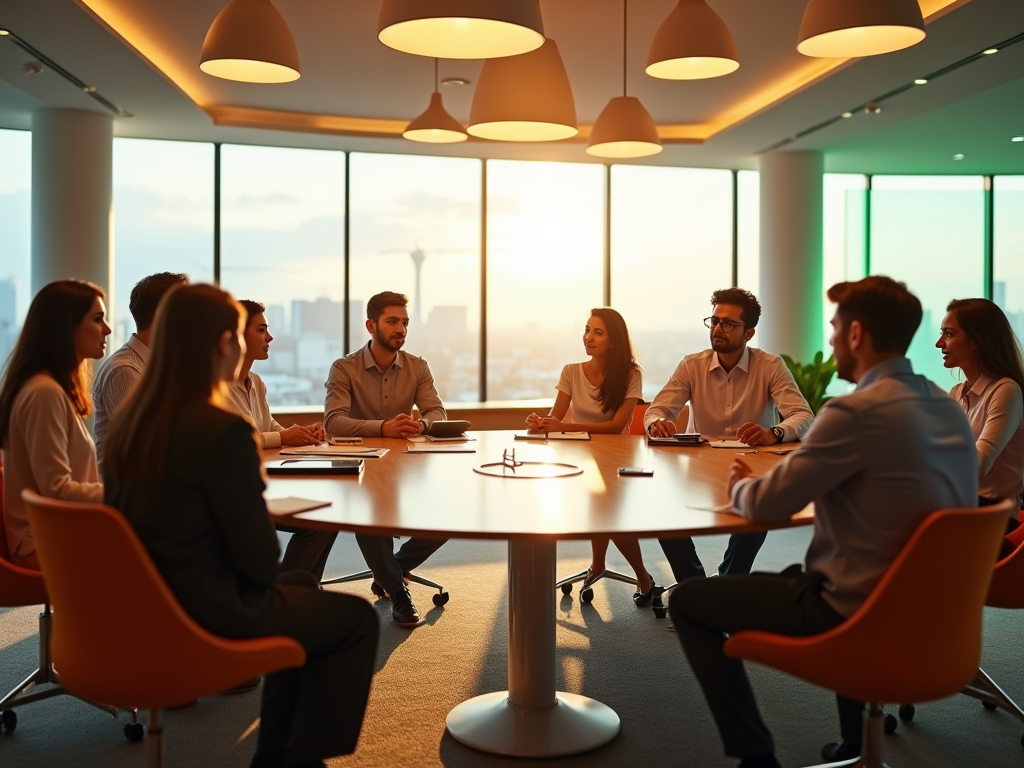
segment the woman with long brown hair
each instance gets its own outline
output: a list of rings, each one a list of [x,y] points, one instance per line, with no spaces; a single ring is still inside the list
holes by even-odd
[[[378,628],[375,611],[361,598],[320,590],[317,579],[305,572],[278,573],[278,541],[262,494],[265,488],[253,426],[227,409],[224,390],[237,376],[245,350],[243,309],[230,295],[210,284],[175,287],[163,298],[155,320],[151,358],[135,393],[113,420],[107,433],[104,466],[107,503],[125,514],[184,610],[209,632],[233,639],[285,634],[299,641],[308,653],[304,668],[272,673],[265,678],[257,749],[251,767],[323,766],[322,760],[354,751],[364,715],[375,658]]]
[[[556,388],[557,394],[555,403],[547,416],[529,415],[527,423],[532,432],[586,431],[594,433],[629,434],[635,406],[642,397],[642,371],[636,360],[625,322],[616,310],[606,307],[593,309],[584,330],[583,341],[589,361],[565,365]],[[654,583],[644,564],[638,540],[617,538],[613,541],[636,573],[637,589],[633,599],[637,606],[648,606],[653,599]],[[586,590],[604,574],[609,538],[594,538],[592,542],[592,561],[580,590]]]
[[[1019,343],[1005,315],[997,305],[986,298],[953,299],[948,305],[936,346],[941,349],[945,368],[960,368],[966,380],[952,387],[951,396],[962,404],[969,419],[976,442],[979,464],[979,495],[983,504],[1003,498],[1017,498],[1019,508],[1024,485],[1024,366]]]
[[[91,361],[104,357],[106,338],[112,331],[105,321],[104,291],[92,283],[76,280],[58,280],[43,287],[33,299],[17,342],[6,365],[0,385],[0,442],[4,464],[3,518],[11,562],[23,567],[39,569],[25,505],[20,494],[27,488],[47,497],[72,501],[102,501],[103,489],[98,473],[95,446],[83,419],[93,412],[90,393]]]

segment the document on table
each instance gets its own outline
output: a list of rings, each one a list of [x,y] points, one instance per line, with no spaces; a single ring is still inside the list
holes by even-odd
[[[477,439],[467,436],[464,432],[462,435],[451,437],[439,437],[427,435],[420,435],[405,438],[410,442],[415,443],[424,443],[428,442],[443,443],[453,443],[474,441]]]
[[[453,444],[441,445],[433,443],[417,443],[407,447],[405,453],[410,454],[441,453],[475,453],[477,448],[462,444]]]
[[[390,450],[386,448],[376,448],[355,446],[323,445],[284,448],[280,452],[281,456],[301,456],[309,458],[381,458]]]
[[[720,440],[713,440],[709,441],[709,445],[713,448],[745,449],[753,448],[747,444],[738,440],[729,440],[724,439]]]
[[[333,502],[306,499],[294,497],[286,497],[284,498],[267,498],[265,501],[269,513],[274,516],[288,516],[324,507],[330,506]]]
[[[685,505],[690,509],[705,511],[720,514],[731,514],[739,516],[742,516],[737,510],[732,507],[731,503],[727,503],[727,504],[715,506],[709,505],[705,506],[699,505]]]
[[[516,433],[513,439],[520,440],[591,440],[590,433],[584,431],[537,433],[527,431],[524,433]]]

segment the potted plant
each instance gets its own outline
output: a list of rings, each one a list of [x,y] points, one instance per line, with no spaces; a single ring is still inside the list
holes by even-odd
[[[805,364],[798,363],[785,354],[781,356],[792,374],[801,393],[807,401],[813,413],[817,414],[820,409],[830,398],[825,393],[836,371],[836,364],[834,356],[830,356],[827,360],[823,360],[823,353],[819,350],[811,363]]]

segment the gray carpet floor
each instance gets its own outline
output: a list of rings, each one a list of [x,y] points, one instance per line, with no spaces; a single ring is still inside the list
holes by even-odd
[[[392,625],[389,602],[376,602],[382,627],[376,674],[357,753],[331,761],[332,768],[403,766],[512,766],[523,761],[486,755],[457,744],[445,731],[445,713],[467,697],[506,688],[506,545],[501,542],[451,541],[432,558],[422,572],[444,583],[453,597],[443,609],[433,608],[426,589],[414,587],[414,595],[426,621],[412,632]],[[622,719],[621,733],[610,744],[587,755],[530,763],[535,766],[732,766],[736,762],[724,758],[714,724],[669,623],[633,606],[630,585],[601,581],[592,604],[581,605],[576,594],[558,599],[558,688],[591,696],[613,707]],[[885,739],[890,766],[1018,766],[1024,763],[1024,725],[1005,713],[987,711],[974,699],[960,696],[917,707],[916,719]],[[0,766],[24,768],[63,766],[126,768],[145,765],[144,747],[127,743],[121,732],[125,714],[115,723],[106,715],[66,696],[21,708],[16,733],[0,737]],[[194,707],[165,714],[168,765],[246,767],[254,749],[258,718],[259,692],[204,698]],[[750,664],[750,675],[765,717],[776,738],[778,756],[786,767],[819,763],[820,745],[839,736],[833,695],[771,670]],[[983,666],[1011,695],[1024,700],[1024,671],[1018,663],[1024,612],[987,610]],[[35,666],[37,642],[35,608],[0,610],[0,690],[7,691]],[[771,533],[754,567],[774,571],[802,559],[810,530],[798,529]],[[351,536],[341,535],[327,571],[338,575],[364,566]],[[560,543],[558,574],[574,573],[589,564],[589,543]],[[716,567],[725,545],[724,536],[698,540],[698,550],[708,569]],[[659,584],[670,575],[656,542],[644,542],[644,555]],[[346,591],[371,598],[367,582],[343,585]],[[628,573],[628,567],[612,549],[608,563]]]

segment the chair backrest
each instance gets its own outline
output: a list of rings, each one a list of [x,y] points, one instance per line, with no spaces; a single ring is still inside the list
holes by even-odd
[[[0,462],[0,607],[13,607],[42,604],[47,602],[47,596],[41,571],[23,568],[10,562],[3,513],[3,468]]]
[[[644,417],[649,405],[641,401],[635,405],[629,434],[634,435],[645,435],[646,433],[644,426]]]
[[[986,605],[992,607],[1015,609],[1024,608],[1024,524],[1005,538],[1016,543],[1015,549],[1007,556],[996,563],[986,601]]]
[[[269,659],[284,646],[288,663],[270,663],[246,676],[302,664],[305,655],[300,645],[284,637],[243,641],[225,640],[202,629],[184,612],[124,516],[106,505],[56,501],[26,490],[22,492],[54,611],[52,653],[63,683],[77,694],[117,706],[168,706],[222,690],[243,680],[231,667],[232,649],[265,641]],[[206,690],[196,690],[196,679],[202,679]]]

